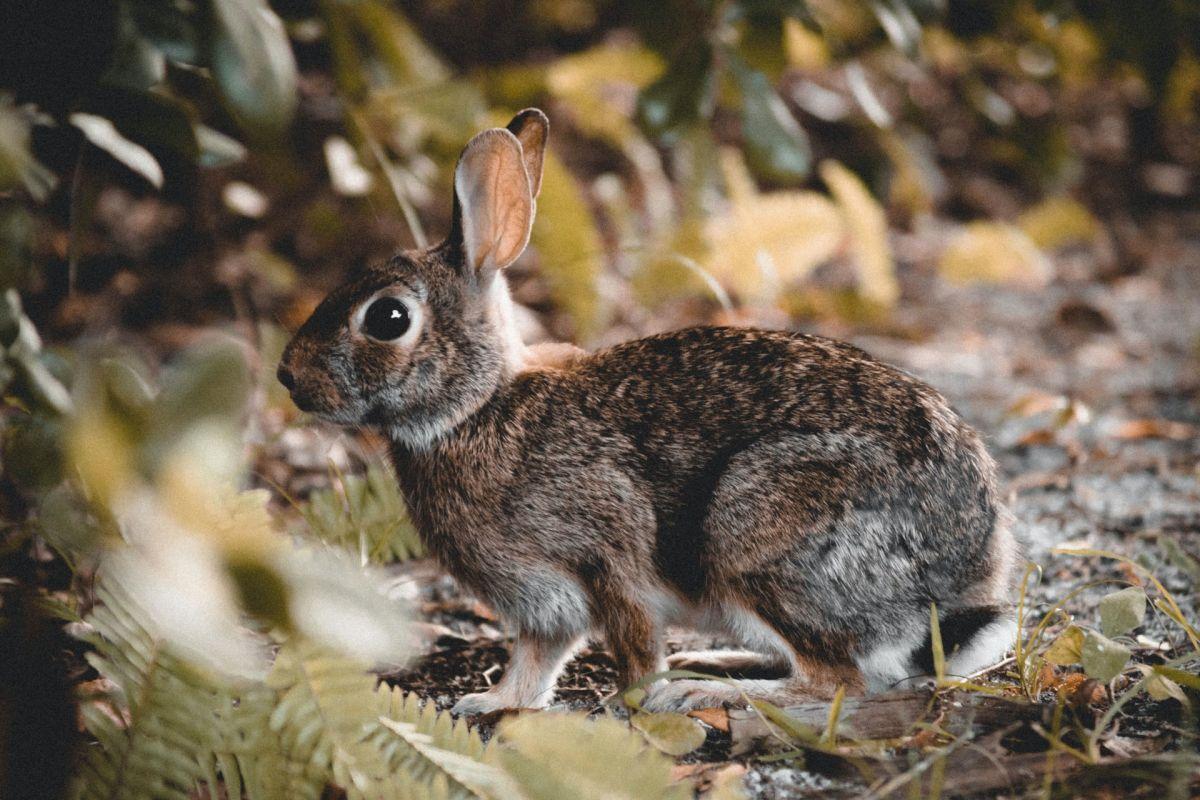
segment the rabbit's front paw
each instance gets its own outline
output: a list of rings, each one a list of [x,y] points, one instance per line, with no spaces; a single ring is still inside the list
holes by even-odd
[[[451,713],[457,716],[472,716],[491,713],[515,707],[510,697],[494,690],[465,695],[452,707]]]

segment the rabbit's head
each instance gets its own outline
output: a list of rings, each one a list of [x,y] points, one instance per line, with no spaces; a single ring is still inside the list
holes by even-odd
[[[529,239],[540,182],[549,121],[541,111],[530,109],[519,113],[505,129],[493,128],[476,135],[462,152],[455,171],[453,223],[446,241],[424,250],[402,252],[383,265],[365,269],[325,298],[285,348],[277,374],[299,408],[341,425],[371,425],[383,428],[396,440],[417,450],[425,447],[482,405],[523,356],[523,346],[514,329],[506,283],[499,272],[523,253]]]

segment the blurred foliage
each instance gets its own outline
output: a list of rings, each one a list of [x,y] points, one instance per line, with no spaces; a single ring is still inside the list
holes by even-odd
[[[10,152],[31,123],[75,126],[88,141],[158,186],[163,183],[159,158],[174,164],[218,164],[243,155],[240,146],[200,121],[200,108],[178,87],[180,70],[204,70],[211,74],[225,113],[257,138],[280,132],[290,123],[297,104],[295,60],[281,21],[263,0],[222,0],[201,4],[153,0],[108,2],[86,8],[81,3],[48,1],[14,5],[15,18],[6,19],[6,28],[15,35],[5,48],[5,70],[0,70],[0,89],[19,105],[4,110],[5,132],[0,177],[17,175],[34,197],[46,195],[46,177],[26,152]],[[92,68],[79,69],[81,49]],[[49,115],[37,116],[35,106]]]
[[[294,542],[246,466],[262,432],[246,433],[247,408],[293,414],[270,376],[285,333],[264,319],[292,328],[316,302],[298,267],[335,272],[397,245],[427,245],[446,226],[454,158],[473,133],[527,105],[545,105],[555,125],[529,257],[514,269],[518,299],[541,314],[552,334],[592,342],[675,321],[666,307],[687,302],[694,317],[737,320],[738,305],[799,315],[826,309],[857,322],[904,301],[889,225],[923,230],[931,215],[945,223],[927,262],[949,283],[1053,281],[1053,253],[1102,239],[1114,201],[1133,208],[1142,191],[1173,203],[1194,197],[1200,89],[1200,10],[1186,0],[1000,0],[993,2],[786,0],[547,0],[526,4],[361,0],[42,0],[10,4],[0,35],[0,434],[5,509],[15,546],[46,541],[71,568],[99,681],[84,702],[83,721],[96,741],[79,772],[81,796],[317,797],[332,783],[356,796],[546,797],[685,796],[691,787],[670,780],[670,764],[621,723],[544,715],[505,723],[491,746],[415,701],[376,687],[363,665],[412,655],[405,620],[373,566],[422,552],[386,468],[345,476],[300,502]],[[82,330],[106,341],[116,318],[81,310],[81,282],[173,323],[234,319],[261,344],[252,370],[242,339],[222,338],[181,349],[160,369],[114,344],[46,347]],[[1052,653],[1101,677],[1125,669],[1116,619],[1138,616],[1137,597],[1111,599],[1101,630],[1064,633]],[[695,725],[672,717],[642,721],[667,748],[695,744]],[[146,222],[165,213],[159,197],[188,206],[174,227]],[[1143,676],[1150,691],[1174,696],[1170,674]],[[77,611],[57,598],[40,598],[68,618]],[[397,210],[406,229],[386,226]]]
[[[405,610],[388,597],[383,579],[367,563],[409,557],[420,552],[390,471],[376,467],[363,476],[341,476],[340,491],[318,491],[298,508],[304,529],[293,543],[279,530],[266,491],[237,491],[245,482],[243,415],[250,394],[245,349],[221,338],[184,351],[154,379],[145,364],[119,351],[88,353],[63,375],[71,403],[63,410],[31,405],[7,431],[21,437],[22,459],[57,458],[55,471],[22,484],[38,498],[31,529],[62,554],[79,576],[90,576],[89,609],[81,618],[71,603],[43,595],[44,605],[75,625],[98,677],[81,687],[81,718],[93,741],[74,771],[74,798],[236,797],[256,799],[320,797],[335,785],[352,797],[525,798],[546,796],[546,776],[574,763],[585,771],[599,752],[626,760],[628,771],[592,776],[595,797],[691,793],[689,786],[670,781],[669,764],[645,748],[637,734],[616,721],[596,728],[582,716],[524,726],[511,743],[485,748],[476,734],[416,699],[379,683],[367,669],[371,664],[398,665],[414,653]],[[54,423],[45,433],[30,437],[25,427]],[[343,547],[359,554],[359,564],[342,554]],[[550,739],[558,751],[539,750]]]

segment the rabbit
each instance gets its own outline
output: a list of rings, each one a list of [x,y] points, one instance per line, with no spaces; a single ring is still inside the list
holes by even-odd
[[[966,675],[1001,660],[1014,637],[1014,571],[1023,551],[997,490],[995,465],[978,436],[933,388],[847,344],[800,333],[726,327],[695,327],[627,342],[590,354],[569,345],[525,346],[515,328],[512,302],[502,271],[522,254],[530,238],[549,127],[545,114],[528,108],[506,126],[480,132],[463,150],[454,172],[452,224],[445,241],[362,270],[323,300],[285,348],[277,374],[298,407],[332,423],[375,428],[388,440],[399,485],[422,541],[447,571],[497,610],[515,632],[510,662],[496,687],[461,698],[452,711],[467,715],[550,704],[557,677],[582,641],[603,636],[625,686],[672,666],[727,672],[757,665],[775,676],[726,682],[658,679],[641,704],[651,711],[735,705],[749,696],[779,703],[830,696],[839,684],[854,692],[879,692],[934,672],[930,606],[936,605],[948,674]],[[740,642],[746,649],[663,656],[666,626],[685,625]]]

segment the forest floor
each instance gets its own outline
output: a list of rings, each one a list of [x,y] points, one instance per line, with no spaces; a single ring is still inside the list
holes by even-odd
[[[1190,619],[1200,619],[1200,579],[1167,541],[1195,557],[1200,548],[1200,269],[1175,269],[1173,260],[1200,265],[1200,241],[1183,238],[1164,244],[1161,261],[1136,275],[1105,281],[1067,281],[1037,290],[984,287],[947,287],[935,278],[907,277],[906,299],[883,327],[847,337],[876,356],[928,380],[984,435],[1001,468],[1019,531],[1029,542],[1028,558],[1043,568],[1026,601],[1026,617],[1032,625],[1072,591],[1097,581],[1144,582],[1133,569],[1114,560],[1056,554],[1054,548],[1065,546],[1111,551],[1133,557],[1161,580]],[[866,762],[810,751],[807,765],[793,760],[761,760],[772,750],[765,725],[748,713],[712,717],[705,746],[681,760],[680,774],[744,770],[747,790],[755,798],[909,796],[915,783],[937,781],[944,796],[1019,796],[1042,787],[1047,769],[1070,782],[1055,783],[1057,794],[1116,797],[1162,792],[1161,778],[1148,780],[1136,770],[1169,762],[1169,753],[1194,748],[1194,722],[1176,699],[1131,701],[1100,745],[1103,765],[1086,767],[1068,755],[1049,756],[1046,737],[1055,692],[1044,692],[1037,702],[980,703],[977,692],[924,692],[897,694],[900,720],[850,705],[850,731],[859,737],[888,740],[875,749],[843,748],[844,753],[871,753]],[[500,678],[507,655],[502,623],[426,561],[403,566],[400,573],[438,637],[430,653],[406,671],[385,675],[386,680],[449,708],[464,693],[483,690]],[[589,646],[571,662],[559,683],[556,704],[602,713],[617,687],[612,662],[600,646]],[[1151,611],[1137,638],[1136,659],[1151,664],[1183,651],[1188,642],[1166,617]],[[1071,720],[1085,732],[1110,704],[1112,695],[1094,684],[1074,698]],[[933,735],[921,722],[937,722],[954,737],[947,763],[937,768],[917,754]],[[1066,602],[1066,610],[1084,624],[1096,625],[1096,602],[1114,583],[1088,587]],[[1012,688],[1011,662],[981,679]],[[1174,792],[1200,792],[1195,774],[1174,779]],[[694,636],[680,630],[670,637],[673,649],[695,646]],[[813,325],[812,332],[847,336],[841,322]]]

